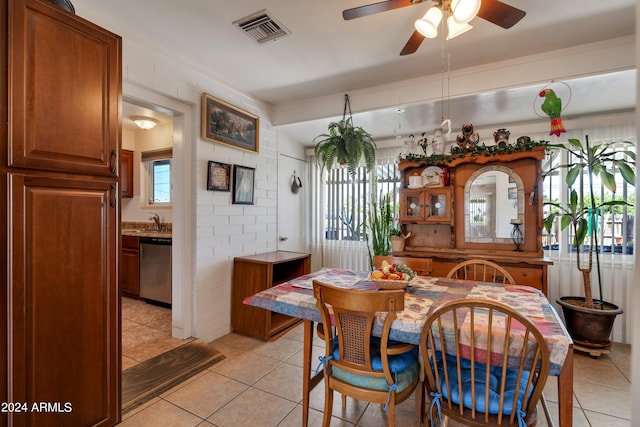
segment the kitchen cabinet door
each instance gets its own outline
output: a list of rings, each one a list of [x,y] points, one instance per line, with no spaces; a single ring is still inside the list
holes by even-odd
[[[119,155],[121,74],[120,37],[73,15],[57,9],[42,1],[30,0],[13,0],[9,9],[12,26],[9,83],[9,107],[11,111],[8,140],[9,144],[9,166],[61,171],[71,171],[95,175],[118,176],[117,160]]]
[[[138,297],[140,292],[140,255],[139,238],[131,236],[122,236],[121,278],[121,291],[131,296]]]
[[[132,198],[134,195],[134,163],[134,151],[128,150],[121,150],[120,171],[120,182],[121,198]]]
[[[8,239],[13,261],[8,276],[10,341],[7,372],[12,402],[60,402],[60,412],[8,413],[9,425],[47,426],[52,425],[85,426],[117,424],[119,416],[120,340],[119,299],[117,280],[117,187],[109,180],[77,180],[62,176],[12,174],[8,174],[8,186],[13,213],[8,221]]]

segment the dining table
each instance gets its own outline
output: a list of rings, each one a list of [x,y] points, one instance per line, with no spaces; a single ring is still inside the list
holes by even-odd
[[[405,290],[405,301],[404,310],[398,313],[390,332],[390,338],[397,341],[419,345],[422,329],[429,314],[446,302],[466,298],[483,299],[500,302],[510,306],[528,317],[542,333],[549,348],[550,358],[550,376],[557,376],[559,425],[563,427],[572,426],[573,386],[573,343],[556,310],[539,290],[526,286],[514,286],[497,283],[424,276],[418,276],[411,280]],[[320,369],[313,373],[312,348],[314,336],[314,323],[321,323],[321,317],[313,292],[313,281],[316,280],[333,286],[350,289],[371,290],[379,289],[375,282],[369,279],[369,272],[330,268],[326,268],[298,277],[245,298],[245,304],[301,319],[304,325],[303,368],[302,425],[306,427],[308,422],[309,398],[311,390],[322,381],[324,372]],[[384,316],[381,312],[374,324],[373,335],[381,333]]]

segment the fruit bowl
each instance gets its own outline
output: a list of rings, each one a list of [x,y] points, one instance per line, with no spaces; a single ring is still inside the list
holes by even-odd
[[[401,264],[390,264],[386,261],[383,261],[382,265],[369,274],[369,279],[373,282],[381,289],[405,289],[411,281],[416,277],[416,273],[405,265]]]
[[[402,289],[406,288],[409,284],[411,280],[403,280],[381,279],[374,279],[370,277],[369,280],[376,284],[378,288],[386,290],[393,290]]]

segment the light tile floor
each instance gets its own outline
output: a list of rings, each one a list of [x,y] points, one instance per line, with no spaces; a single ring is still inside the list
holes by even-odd
[[[173,426],[266,427],[275,426],[284,427],[301,425],[302,363],[302,326],[300,325],[275,342],[266,342],[232,333],[215,341],[215,346],[225,355],[225,359],[124,416],[122,426]],[[610,354],[594,359],[579,353],[575,354],[574,387],[574,426],[609,427],[630,426],[630,346],[615,344]],[[377,404],[370,404],[349,399],[345,411],[341,407],[341,400],[336,395],[331,426],[337,427],[374,427],[387,425],[386,415]],[[322,422],[324,390],[320,384],[311,394],[309,426],[320,426]],[[409,399],[397,408],[396,426],[418,426],[419,422],[415,419],[415,400]],[[545,393],[552,413],[557,414],[556,378],[551,377]],[[314,343],[314,361],[323,351],[323,343],[317,339]],[[548,426],[541,411],[538,426]]]
[[[139,363],[163,353],[183,344],[194,339],[181,340],[171,336],[171,309],[150,304],[145,301],[122,297],[122,371]]]

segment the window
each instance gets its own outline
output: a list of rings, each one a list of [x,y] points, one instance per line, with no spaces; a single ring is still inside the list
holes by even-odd
[[[150,171],[149,200],[149,204],[167,203],[171,203],[171,159],[166,159],[164,160],[157,160],[149,162]]]
[[[371,185],[372,180],[364,167],[357,168],[355,176],[351,176],[345,168],[336,168],[328,171],[325,182],[327,195],[325,206],[325,211],[327,215],[325,219],[325,240],[354,240],[361,241],[366,240],[366,224],[370,207],[372,190],[381,195],[394,194],[392,201],[392,209],[397,219],[400,182],[400,177],[397,165],[393,164],[376,165],[376,172],[375,187]]]
[[[144,200],[146,200],[148,205],[160,206],[165,205],[169,206],[171,203],[171,174],[172,148],[142,152],[141,157],[145,178],[147,185],[145,186],[146,194]]]
[[[633,254],[634,237],[634,206],[616,206],[614,207],[605,207],[603,212],[598,216],[598,246],[601,253],[626,254]],[[635,188],[624,181],[619,171],[615,168],[614,173],[617,190],[615,194],[609,191],[596,175],[594,182],[594,196],[597,204],[612,200],[625,200],[632,205],[635,205]],[[565,181],[566,171],[562,169],[557,169],[552,173],[545,176],[543,184],[544,199],[557,202],[564,198],[568,199],[571,188],[567,188]],[[559,217],[550,232],[543,231],[542,241],[544,249],[573,251],[571,243],[573,238],[571,227],[567,227],[564,231],[560,231]],[[590,199],[587,176],[583,175],[577,179],[574,185],[582,205],[590,205]],[[543,169],[550,170],[554,165],[570,163],[570,159],[561,159],[560,152],[554,152],[549,158]],[[589,236],[582,243],[584,251],[584,245],[589,245]],[[550,207],[544,206],[544,216],[548,214]],[[562,151],[563,156],[568,154]]]

